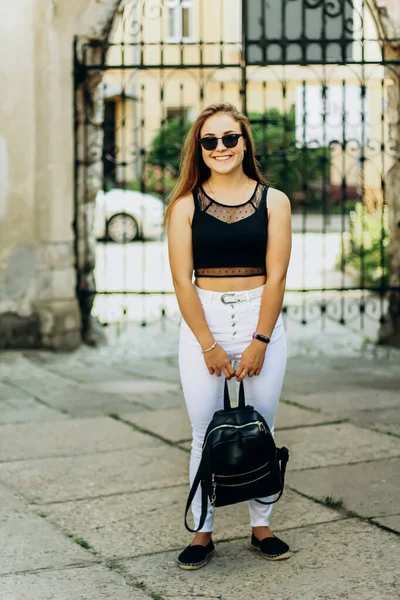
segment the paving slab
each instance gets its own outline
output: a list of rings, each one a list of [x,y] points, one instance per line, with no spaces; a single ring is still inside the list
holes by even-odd
[[[348,385],[344,391],[327,385],[325,391],[316,393],[314,389],[309,393],[304,394],[299,392],[295,394],[286,394],[285,399],[293,400],[306,407],[319,410],[336,418],[346,418],[359,411],[368,409],[400,407],[400,397],[398,391],[381,389],[383,390],[356,388]]]
[[[95,565],[84,568],[75,568],[60,570],[43,571],[35,573],[28,573],[21,575],[8,575],[0,578],[0,599],[5,600],[117,600],[149,600],[149,596],[139,589],[128,586],[121,576],[99,565]]]
[[[50,395],[57,392],[61,389],[66,388],[73,389],[75,383],[63,377],[44,369],[28,360],[21,357],[15,364],[6,371],[3,368],[4,378],[3,378],[0,371],[0,376],[5,384],[25,393],[29,395],[41,398],[44,395]]]
[[[400,589],[398,566],[400,562],[400,546],[395,535],[357,520],[347,520],[316,525],[287,531],[282,537],[290,544],[293,554],[290,560],[277,563],[267,561],[257,553],[249,550],[247,539],[218,544],[216,553],[206,568],[206,573],[201,571],[185,572],[176,566],[176,551],[122,561],[116,564],[131,582],[143,582],[147,590],[155,595],[165,596],[169,599],[197,597],[224,600],[258,600],[265,597],[281,600],[297,599],[308,600],[341,600],[349,598],[360,600],[397,600]]]
[[[399,533],[400,533],[400,514],[395,515],[378,517],[377,517],[373,519],[372,520],[380,525],[381,525]]]
[[[37,506],[35,510],[44,512],[49,520],[66,533],[83,538],[102,556],[108,558],[118,558],[152,553],[154,549],[154,537],[148,535],[149,527],[157,530],[157,551],[170,550],[188,544],[192,537],[184,527],[184,510],[189,489],[188,484],[157,490],[118,495],[111,497]],[[274,531],[329,521],[342,518],[338,512],[320,505],[287,489],[281,499],[273,508],[271,524]],[[249,536],[250,529],[247,502],[232,506],[217,508],[215,515],[215,540],[231,539],[235,537]],[[191,523],[191,512],[188,518]]]
[[[190,440],[192,436],[192,430],[186,407],[182,408],[130,413],[120,415],[123,420],[155,433],[163,438],[175,443]],[[289,405],[281,402],[277,413],[275,429],[298,427],[304,425],[319,424],[324,423],[330,420],[325,414],[304,409]]]
[[[11,383],[9,384],[3,381],[0,381],[0,402],[8,400],[24,400],[27,396],[26,392],[16,387]],[[3,371],[5,374],[5,367],[3,364]]]
[[[186,453],[157,441],[157,446],[145,448],[139,447],[131,450],[115,451],[110,453],[60,458],[48,458],[5,463],[0,464],[0,480],[19,492],[27,499],[33,502],[51,502],[93,497],[162,487],[186,482],[188,467],[188,457]]]
[[[138,410],[143,410],[142,407],[137,406],[126,397],[120,394],[102,393],[81,389],[78,385],[74,385],[72,388],[64,387],[53,393],[45,391],[41,393],[41,399],[49,405],[56,409],[67,411],[72,417],[93,417],[98,416]]]
[[[275,422],[275,430],[313,425],[318,425],[332,421],[332,417],[321,412],[317,412],[288,404],[284,402],[280,401]]]
[[[398,361],[391,363],[387,360],[372,359],[364,356],[344,358],[332,352],[330,356],[320,357],[317,362],[314,357],[301,357],[289,358],[284,382],[282,396],[291,399],[298,394],[325,394],[327,390],[337,393],[347,392],[347,390],[357,391],[358,389],[367,390],[379,390],[395,391],[400,389],[400,377],[398,365]]]
[[[161,410],[130,413],[120,415],[123,420],[150,431],[172,442],[176,442],[191,439],[192,433],[192,429],[186,408],[174,408]]]
[[[139,379],[119,380],[110,380],[93,383],[84,384],[79,386],[82,389],[90,390],[96,392],[121,394],[135,396],[136,394],[141,395],[151,393],[168,393],[166,392],[178,393],[181,391],[181,387],[174,383],[167,382],[150,379]]]
[[[67,419],[70,417],[56,409],[51,408],[44,405],[32,398],[25,396],[26,397],[10,398],[0,401],[0,424],[18,423],[37,422],[50,422]]]
[[[22,499],[2,485],[0,485],[0,511],[18,511],[25,510],[26,506],[22,500]]]
[[[39,516],[17,512],[5,513],[0,511],[0,537],[2,541],[2,548],[0,566],[0,573],[3,574],[21,571],[48,568],[57,568],[81,564],[91,563],[95,560],[94,556],[69,539]]]
[[[350,417],[351,422],[357,425],[388,433],[394,434],[400,437],[400,401],[399,405],[394,408],[384,409],[374,409],[357,412]]]
[[[400,440],[396,438],[379,433],[356,427],[349,423],[335,424],[276,431],[275,440],[278,447],[283,445],[289,447],[290,457],[288,465],[289,470],[303,469],[308,468],[350,463],[400,456]]]
[[[168,359],[152,359],[150,358],[145,360],[140,360],[140,367],[136,366],[138,361],[129,365],[130,372],[138,378],[149,378],[157,380],[166,381],[179,384],[180,380],[179,370],[177,369],[175,364],[170,363]],[[176,345],[176,350],[170,355],[173,356],[178,354],[178,345]]]
[[[291,473],[288,479],[291,487],[316,499],[323,500],[328,496],[332,497],[336,501],[342,499],[345,508],[365,517],[372,517],[376,515],[394,514],[400,505],[400,457],[390,459],[384,459],[350,465],[334,466]]]
[[[0,429],[0,458],[1,462],[23,459],[30,459],[46,457],[79,455],[108,452],[139,447],[151,447],[159,444],[154,437],[133,430],[130,426],[107,417],[100,417],[92,419],[70,419],[66,421],[39,424],[5,425]]]
[[[135,406],[135,410],[158,410],[165,408],[172,408],[184,406],[183,394],[180,384],[152,379],[132,379],[128,380],[113,380],[81,385],[80,389],[87,393],[89,391],[95,394],[109,394],[120,395],[131,402],[130,406]]]

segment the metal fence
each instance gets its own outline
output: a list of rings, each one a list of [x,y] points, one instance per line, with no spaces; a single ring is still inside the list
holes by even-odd
[[[330,319],[363,327],[366,321],[383,321],[390,291],[387,249],[388,235],[385,176],[396,157],[387,116],[388,88],[396,84],[399,64],[387,56],[388,40],[383,39],[378,21],[365,0],[254,0],[250,2],[235,0],[174,0],[154,1],[133,0],[117,15],[107,43],[77,40],[75,60],[76,98],[76,225],[78,264],[86,265],[85,255],[96,254],[95,277],[78,286],[81,304],[87,296],[94,300],[93,312],[104,322],[134,319],[145,325],[160,318],[179,319],[169,272],[166,245],[161,233],[159,203],[165,204],[177,178],[181,145],[191,123],[202,108],[215,101],[230,101],[242,109],[250,118],[259,161],[271,184],[287,193],[293,206],[293,248],[283,312],[289,318],[304,324]],[[102,191],[93,199],[93,172]],[[97,240],[94,251],[87,240],[93,232]],[[101,152],[93,150],[101,139]]]

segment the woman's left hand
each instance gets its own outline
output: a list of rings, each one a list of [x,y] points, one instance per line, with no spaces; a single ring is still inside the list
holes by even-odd
[[[249,346],[247,346],[242,355],[241,360],[235,373],[238,382],[242,381],[247,374],[250,377],[260,374],[264,361],[267,348],[267,344],[258,340],[252,340]]]

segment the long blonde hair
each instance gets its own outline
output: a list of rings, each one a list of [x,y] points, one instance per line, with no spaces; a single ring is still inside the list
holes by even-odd
[[[200,185],[210,177],[211,172],[204,162],[202,156],[199,140],[201,129],[206,120],[217,113],[227,113],[236,121],[240,124],[241,130],[246,146],[246,150],[242,164],[244,173],[249,177],[263,184],[266,184],[266,180],[262,174],[255,157],[255,147],[249,120],[244,114],[240,113],[236,107],[229,103],[216,103],[205,108],[197,118],[187,135],[182,150],[180,172],[175,188],[172,192],[170,201],[166,209],[164,219],[164,227],[167,227],[170,216],[174,206],[183,196],[190,194],[197,185]]]

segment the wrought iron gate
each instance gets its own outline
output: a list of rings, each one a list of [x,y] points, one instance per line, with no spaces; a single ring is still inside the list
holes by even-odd
[[[214,0],[133,0],[116,16],[113,30],[106,42],[75,40],[76,207],[76,247],[78,271],[78,292],[84,314],[89,315],[94,300],[94,311],[105,322],[121,319],[141,320],[143,325],[161,317],[172,319],[177,307],[169,274],[165,239],[145,240],[160,233],[159,201],[166,203],[179,169],[179,152],[190,123],[203,106],[223,99],[239,106],[251,119],[259,161],[272,184],[286,192],[291,200],[293,215],[293,247],[284,308],[287,317],[302,323],[330,318],[344,324],[352,322],[362,327],[366,318],[383,320],[390,290],[386,247],[388,239],[385,175],[396,158],[386,111],[389,85],[396,85],[400,64],[386,55],[389,41],[384,39],[374,13],[365,0]]]

